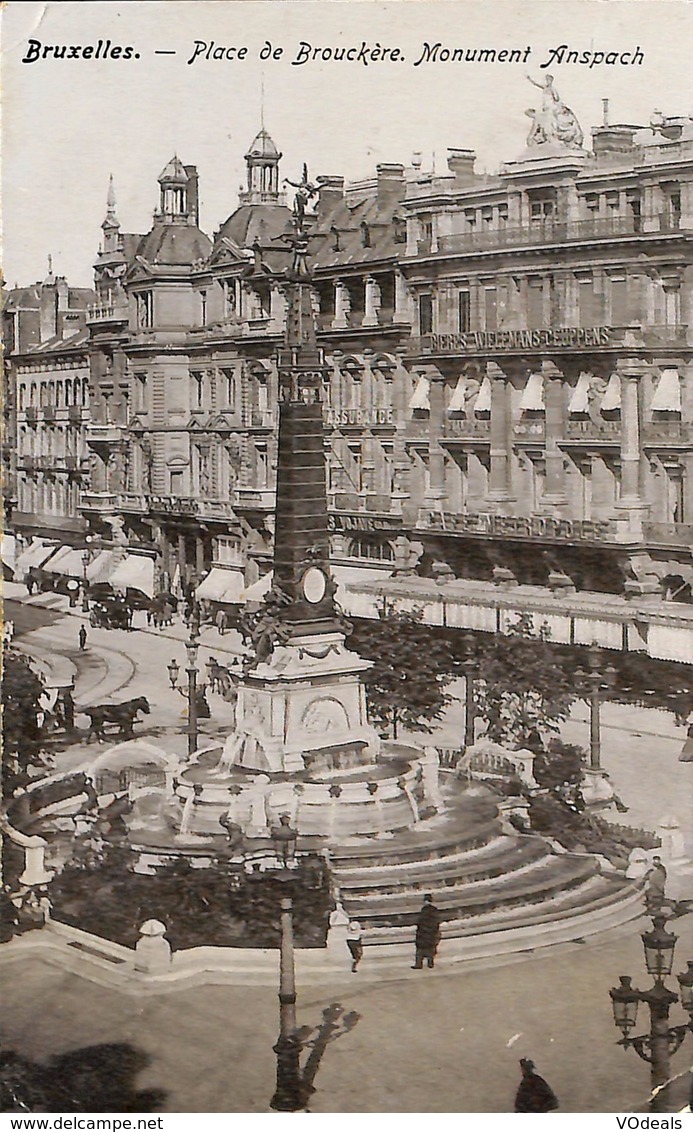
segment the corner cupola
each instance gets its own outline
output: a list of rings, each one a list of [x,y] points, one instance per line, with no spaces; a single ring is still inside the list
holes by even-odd
[[[279,163],[282,156],[270,135],[263,126],[256,136],[245,156],[247,171],[247,190],[239,193],[240,204],[284,204],[283,195],[279,191]]]

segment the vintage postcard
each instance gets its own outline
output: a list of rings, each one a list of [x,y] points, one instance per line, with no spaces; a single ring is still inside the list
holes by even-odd
[[[14,1115],[52,1113],[45,1128],[178,1128],[180,1114],[358,1113],[593,1114],[611,1128],[682,1128],[690,1113],[693,999],[693,5],[632,0],[388,0],[10,3],[2,10],[3,390],[3,682],[0,1110]]]

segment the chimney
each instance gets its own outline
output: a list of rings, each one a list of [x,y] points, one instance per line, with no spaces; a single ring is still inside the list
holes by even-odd
[[[603,155],[624,153],[634,149],[634,134],[643,127],[625,124],[619,125],[611,125],[606,123],[601,126],[592,128],[592,139],[594,155],[598,157]]]
[[[188,215],[192,217],[195,226],[199,227],[199,178],[196,166],[192,165],[186,165],[184,167],[189,179],[186,187],[187,199],[187,207]]]
[[[448,156],[447,163],[449,171],[454,175],[457,180],[463,182],[470,182],[474,180],[475,174],[474,169],[476,158],[476,154],[473,150],[458,148],[448,148]]]
[[[59,297],[55,277],[50,274],[41,286],[39,304],[40,320],[39,337],[42,344],[55,337],[58,329],[58,311]]]
[[[381,163],[376,166],[377,180],[377,197],[378,205],[394,205],[404,199],[406,186],[404,166],[400,164],[387,164]]]
[[[317,176],[317,182],[319,189],[319,195],[317,209],[318,220],[325,218],[344,198],[344,177],[334,176]]]

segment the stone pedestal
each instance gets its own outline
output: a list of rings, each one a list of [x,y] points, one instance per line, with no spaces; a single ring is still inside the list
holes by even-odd
[[[586,807],[590,809],[598,809],[607,807],[614,802],[615,798],[612,782],[604,769],[584,768],[581,786],[581,791]]]
[[[165,938],[166,926],[158,920],[147,920],[140,928],[140,937],[135,948],[135,970],[148,974],[159,973],[167,970],[171,964],[171,946]]]
[[[227,740],[222,761],[224,767],[238,766],[270,773],[299,771],[311,766],[319,758],[328,770],[375,762],[380,738],[367,721],[365,695],[360,676],[370,665],[345,648],[343,635],[336,633],[294,638],[290,644],[275,649],[269,661],[258,665],[239,686],[236,713],[236,730]]]

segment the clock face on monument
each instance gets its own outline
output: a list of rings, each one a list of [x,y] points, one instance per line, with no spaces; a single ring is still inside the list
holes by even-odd
[[[324,572],[317,567],[310,567],[304,574],[301,580],[301,590],[305,600],[312,604],[319,604],[322,600],[326,591],[326,578]]]

